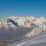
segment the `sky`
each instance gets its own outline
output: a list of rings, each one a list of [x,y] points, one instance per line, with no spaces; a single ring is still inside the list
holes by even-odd
[[[0,0],[0,18],[4,18],[14,16],[28,16],[41,17],[46,17],[46,0]]]

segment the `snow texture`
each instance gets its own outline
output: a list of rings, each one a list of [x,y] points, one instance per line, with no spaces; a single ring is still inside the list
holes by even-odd
[[[43,32],[34,36],[28,38],[18,42],[14,43],[10,45],[7,46],[46,46],[46,31],[44,32]]]

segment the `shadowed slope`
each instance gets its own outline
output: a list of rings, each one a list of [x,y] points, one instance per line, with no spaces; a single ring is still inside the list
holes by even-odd
[[[12,20],[13,19],[8,18],[10,21],[11,22],[16,26],[19,27],[17,23]]]

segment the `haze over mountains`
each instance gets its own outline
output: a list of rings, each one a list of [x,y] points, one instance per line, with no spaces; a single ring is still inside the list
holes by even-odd
[[[40,18],[36,18],[32,16],[28,17],[9,17],[4,19],[0,19],[0,40],[11,40],[19,38],[28,37],[33,36],[44,31],[46,31],[46,19],[42,17]]]

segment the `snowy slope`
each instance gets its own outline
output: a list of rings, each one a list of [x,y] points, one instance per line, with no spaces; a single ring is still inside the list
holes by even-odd
[[[46,46],[46,31],[41,33],[40,33],[36,35],[23,40],[12,44],[7,46]]]

